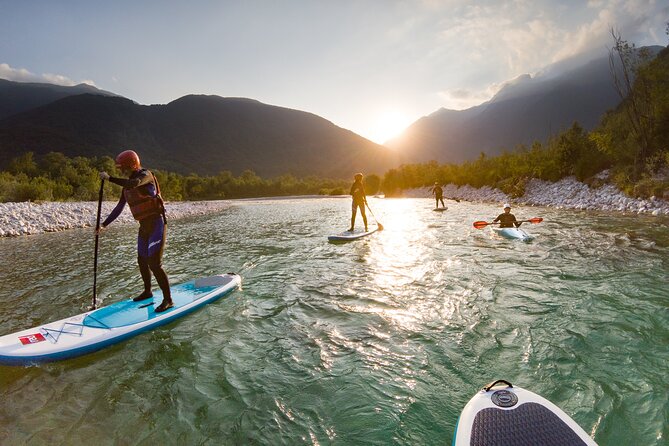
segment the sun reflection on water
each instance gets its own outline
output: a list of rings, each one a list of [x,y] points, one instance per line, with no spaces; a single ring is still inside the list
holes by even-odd
[[[453,234],[446,224],[439,228],[429,228],[435,219],[441,218],[441,214],[433,213],[426,200],[387,199],[373,202],[377,217],[384,223],[384,230],[378,234],[374,243],[369,243],[365,257],[372,272],[369,276],[371,290],[366,303],[360,302],[353,306],[352,311],[378,314],[398,328],[411,331],[420,330],[423,324],[436,318],[447,318],[453,315],[456,310],[456,305],[452,301],[457,293],[449,289],[452,276],[450,270],[462,268],[462,260],[449,254],[447,249],[441,250],[443,244],[446,248],[449,243],[447,238]],[[435,248],[441,254],[435,258]]]

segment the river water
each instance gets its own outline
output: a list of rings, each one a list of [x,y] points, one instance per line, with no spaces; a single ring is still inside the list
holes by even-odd
[[[436,213],[429,199],[370,199],[371,208],[386,230],[347,244],[328,244],[327,236],[347,228],[351,200],[338,198],[237,201],[220,214],[171,221],[164,263],[173,284],[195,277],[231,271],[243,276],[243,288],[180,320],[91,355],[33,367],[0,367],[0,444],[22,444],[355,445],[417,445],[450,444],[457,418],[465,403],[485,384],[500,377],[540,394],[561,407],[601,445],[669,445],[669,220],[655,217],[567,211],[536,207],[513,209],[518,218],[543,217],[544,223],[522,227],[537,237],[530,243],[497,239],[489,229],[474,230],[472,221],[490,219],[502,211],[492,205],[448,202],[449,211]],[[0,335],[84,312],[91,298],[93,238],[91,228],[0,240]],[[135,260],[135,225],[113,225],[101,235],[98,294],[103,306],[138,293],[141,286]]]

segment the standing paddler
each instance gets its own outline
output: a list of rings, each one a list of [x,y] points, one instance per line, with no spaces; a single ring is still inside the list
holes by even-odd
[[[349,232],[353,232],[355,224],[357,210],[359,207],[365,228],[366,233],[368,230],[367,218],[365,213],[366,195],[362,181],[363,177],[363,173],[357,173],[354,177],[354,182],[350,190],[350,194],[352,197],[352,209],[351,224]]]
[[[173,306],[168,276],[162,268],[162,258],[166,237],[166,219],[164,205],[157,179],[150,171],[141,167],[140,160],[137,154],[131,150],[127,150],[120,153],[116,158],[116,165],[128,179],[111,177],[105,172],[100,172],[100,178],[121,186],[123,188],[119,202],[102,224],[98,232],[113,222],[121,213],[127,202],[133,216],[140,224],[137,244],[138,256],[137,260],[144,285],[144,291],[132,300],[139,301],[153,297],[151,282],[151,272],[156,279],[163,294],[163,300],[160,305],[156,307],[155,312],[163,312]]]
[[[436,200],[436,204],[435,208],[439,210],[439,203],[441,200],[442,207],[445,208],[446,207],[443,199],[443,189],[438,182],[435,182],[433,187],[430,189]]]

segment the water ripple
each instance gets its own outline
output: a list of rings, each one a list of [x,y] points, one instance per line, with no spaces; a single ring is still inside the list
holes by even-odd
[[[327,235],[341,231],[348,224],[348,198],[240,201],[221,214],[171,221],[164,264],[173,282],[228,271],[241,273],[244,283],[242,289],[182,320],[91,355],[67,361],[30,368],[0,367],[0,444],[80,443],[121,444],[443,444],[449,441],[461,408],[482,384],[501,377],[544,395],[560,406],[601,444],[666,444],[669,314],[666,291],[669,287],[669,227],[667,219],[534,208],[513,209],[520,218],[543,216],[544,224],[522,226],[537,238],[528,244],[499,239],[490,231],[471,228],[471,221],[493,218],[500,210],[488,205],[452,203],[446,213],[434,213],[429,199],[369,200],[386,229],[352,244],[327,244]],[[80,312],[91,302],[92,233],[84,229],[0,241],[0,326],[3,334]],[[141,287],[135,264],[135,226],[118,226],[109,228],[101,238],[98,298],[106,304],[135,294]]]

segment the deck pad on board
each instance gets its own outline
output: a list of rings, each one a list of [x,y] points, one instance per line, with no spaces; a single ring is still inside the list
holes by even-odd
[[[470,400],[463,410],[458,420],[452,446],[596,446],[596,444],[576,422],[552,402],[532,392],[512,385],[505,381],[498,381],[485,387]],[[504,387],[501,383],[509,385]]]

